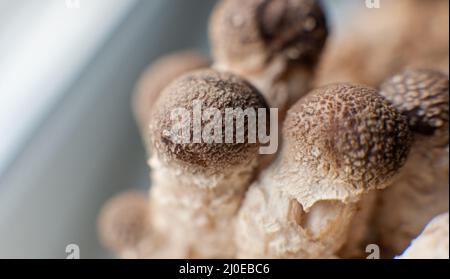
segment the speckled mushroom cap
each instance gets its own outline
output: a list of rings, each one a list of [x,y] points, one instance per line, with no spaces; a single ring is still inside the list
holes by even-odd
[[[325,177],[351,185],[354,189],[372,189],[382,187],[404,163],[408,153],[411,141],[411,136],[406,120],[389,102],[379,95],[375,89],[355,84],[333,84],[312,91],[289,110],[283,129],[283,133],[288,151],[293,156],[292,160],[305,166],[314,176]]]
[[[209,63],[208,59],[195,51],[191,50],[187,50],[170,54],[162,57],[155,61],[141,76],[136,86],[135,93],[133,96],[132,104],[136,120],[141,128],[144,129],[148,124],[149,116],[151,113],[153,104],[155,103],[161,92],[172,80],[189,71],[207,67]]]
[[[205,173],[206,171],[221,172],[226,169],[238,168],[256,158],[258,151],[259,143],[248,143],[247,136],[248,121],[245,121],[245,143],[225,143],[225,108],[233,109],[240,108],[244,110],[248,108],[254,108],[257,113],[259,108],[267,108],[265,101],[258,91],[246,81],[232,74],[208,69],[191,72],[177,79],[164,90],[158,101],[150,123],[150,136],[152,147],[157,153],[159,158],[169,165],[173,165],[194,171],[199,170]],[[203,140],[199,143],[193,143],[193,136],[194,130],[193,125],[194,101],[201,101],[203,113],[210,108],[217,108],[222,113],[222,137],[223,143],[208,143]],[[182,125],[189,125],[191,139],[190,143],[181,143],[173,141],[167,131],[170,131],[175,123],[171,119],[172,110],[181,108],[185,109],[191,114],[191,121]],[[211,120],[202,119],[202,128]],[[236,135],[236,129],[234,129],[233,139]]]
[[[282,56],[288,60],[301,62],[307,65],[314,65],[324,45],[328,34],[325,16],[319,4],[313,0],[222,0],[214,10],[210,20],[209,32],[214,58],[220,62],[255,69],[261,68],[276,56]]]
[[[407,117],[409,123],[410,129],[418,135],[427,136],[433,136],[436,143],[442,145],[448,145],[449,113],[449,80],[448,76],[437,71],[424,69],[408,69],[389,78],[380,86],[380,94],[386,98],[401,112]]]

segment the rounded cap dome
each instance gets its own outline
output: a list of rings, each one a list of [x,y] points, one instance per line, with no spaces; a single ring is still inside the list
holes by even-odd
[[[320,177],[326,177],[340,180],[351,185],[356,189],[366,189],[382,187],[387,180],[403,165],[407,156],[411,141],[411,136],[406,120],[390,103],[377,93],[375,89],[355,84],[333,84],[314,90],[290,109],[285,122],[283,132],[286,143],[295,161],[301,162],[305,166]]]
[[[398,110],[406,116],[411,130],[416,133],[427,136],[435,136],[445,141],[444,144],[448,144],[449,109],[449,78],[444,74],[433,70],[419,69],[414,70],[406,70],[387,79],[380,87],[380,94],[390,101]]]
[[[150,136],[152,143],[152,147],[166,163],[175,163],[179,166],[198,168],[202,170],[223,171],[224,168],[231,168],[238,167],[254,159],[258,153],[259,142],[253,143],[248,141],[248,122],[247,117],[244,126],[245,143],[237,143],[235,139],[236,135],[236,125],[233,125],[233,143],[226,143],[225,139],[226,109],[254,109],[256,116],[259,108],[267,108],[265,101],[256,89],[244,80],[232,74],[220,72],[208,69],[189,73],[177,79],[165,89],[157,103],[155,111],[150,122]],[[207,143],[203,139],[199,142],[194,142],[194,123],[195,106],[196,102],[200,102],[203,115],[209,108],[220,110],[222,131],[222,143],[213,142]],[[183,122],[182,126],[187,128],[190,134],[190,142],[173,141],[172,135],[168,133],[175,124],[171,115],[174,110],[180,108],[188,112],[190,117],[187,122]],[[211,122],[210,118],[202,118],[201,123],[202,131]]]

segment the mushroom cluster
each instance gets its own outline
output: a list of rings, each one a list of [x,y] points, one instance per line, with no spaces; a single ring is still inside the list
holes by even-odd
[[[376,245],[384,258],[449,258],[448,231],[449,92],[448,63],[448,34],[448,18],[448,1],[401,0],[385,8],[367,11],[361,20],[381,23],[377,27],[356,31],[350,36],[329,33],[325,12],[316,0],[220,0],[211,15],[209,29],[212,59],[191,50],[167,55],[151,65],[140,78],[133,97],[133,108],[146,150],[152,183],[148,195],[134,192],[122,193],[108,201],[99,215],[99,235],[104,244],[120,258],[366,258],[366,247]],[[261,151],[268,141],[262,136],[274,132],[279,149],[268,156]],[[384,44],[374,43],[385,33]],[[417,27],[412,37],[410,24]],[[401,19],[394,13],[403,12]]]

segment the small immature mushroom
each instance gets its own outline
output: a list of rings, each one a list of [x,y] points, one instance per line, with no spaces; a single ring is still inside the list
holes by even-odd
[[[99,218],[99,232],[100,238],[104,245],[113,251],[121,257],[132,258],[139,256],[143,252],[138,252],[139,248],[145,244],[147,249],[150,242],[146,240],[155,238],[148,229],[148,221],[149,209],[148,198],[144,195],[132,192],[128,192],[119,195],[111,199],[103,208]],[[132,101],[132,106],[135,118],[142,135],[147,152],[149,151],[148,128],[150,117],[153,107],[162,91],[168,84],[181,75],[193,70],[209,66],[209,60],[195,51],[191,50],[187,50],[174,53],[161,57],[151,65],[141,76],[136,86]]]
[[[125,192],[114,197],[107,202],[103,207],[99,217],[98,228],[100,238],[103,244],[121,257],[129,257],[129,254],[133,252],[143,237],[148,234],[148,223],[149,207],[147,197],[143,194],[135,192]]]
[[[215,62],[214,67],[220,70],[224,70],[239,74],[248,80],[260,90],[271,107],[279,108],[282,113],[305,93],[309,90],[309,83],[328,35],[325,16],[318,2],[313,0],[221,0],[214,10],[210,20],[209,32],[212,51]]]
[[[448,151],[449,135],[449,77],[439,72],[431,70],[406,70],[386,80],[380,87],[380,93],[385,97],[402,113],[408,118],[410,128],[414,135],[414,142],[407,163],[391,186],[379,195],[379,206],[377,213],[376,228],[378,228],[380,241],[386,256],[391,257],[397,255],[403,251],[411,241],[434,216],[449,210],[449,155]]]
[[[149,163],[152,168],[153,185],[150,192],[151,219],[152,229],[164,243],[164,249],[171,251],[170,257],[185,258],[202,258],[233,257],[236,251],[232,241],[233,235],[233,219],[239,208],[243,197],[252,177],[258,162],[258,154],[259,142],[252,143],[247,140],[242,143],[219,143],[215,142],[209,143],[203,138],[196,142],[196,126],[206,127],[209,122],[219,123],[219,130],[224,131],[229,127],[225,126],[226,121],[216,122],[205,116],[205,112],[214,107],[219,111],[219,116],[223,116],[226,109],[250,109],[267,108],[265,101],[255,88],[245,81],[234,75],[213,70],[201,70],[184,75],[172,83],[162,92],[151,118],[149,128],[152,153]],[[187,128],[189,136],[187,142],[174,141],[170,132],[176,123],[181,124],[183,129]],[[183,119],[174,123],[172,113],[180,109],[188,112],[192,119]],[[196,102],[202,102],[203,117],[197,122],[194,118],[197,113]],[[246,140],[248,136],[249,123],[247,119],[244,124]],[[220,139],[225,138],[215,129],[214,134],[218,133]],[[236,129],[233,129],[233,138],[236,138]],[[205,137],[205,129],[200,135]]]
[[[403,164],[408,152],[411,138],[406,119],[372,88],[352,84],[334,84],[313,91],[299,101],[288,111],[283,127],[283,145],[278,157],[269,168],[262,172],[256,182],[251,185],[239,213],[236,228],[236,243],[238,247],[238,256],[242,258],[266,257],[273,258],[313,258],[334,257],[346,240],[352,220],[356,213],[356,205],[369,191],[385,187]]]
[[[421,234],[411,242],[410,246],[399,256],[395,258],[400,259],[449,259],[449,213],[447,212],[432,219],[430,223],[425,228]]]
[[[160,58],[150,65],[141,76],[137,84],[132,101],[132,105],[136,120],[144,138],[146,136],[148,127],[149,117],[152,111],[152,106],[155,103],[161,92],[168,84],[176,78],[190,71],[208,67],[209,63],[208,59],[195,51],[191,50],[187,50],[166,55]]]

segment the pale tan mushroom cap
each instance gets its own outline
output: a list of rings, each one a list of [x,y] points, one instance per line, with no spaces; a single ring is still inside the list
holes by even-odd
[[[248,120],[245,121],[245,143],[225,143],[225,108],[233,109],[240,108],[244,110],[248,108],[253,108],[257,114],[259,108],[268,108],[263,98],[255,88],[247,82],[233,74],[207,69],[189,73],[177,79],[164,90],[157,103],[156,109],[151,118],[150,125],[150,137],[152,144],[152,149],[156,151],[159,157],[165,164],[180,167],[194,171],[199,170],[204,173],[210,171],[214,173],[239,167],[254,160],[257,155],[258,142],[248,143]],[[222,143],[208,143],[203,140],[199,143],[193,143],[194,130],[193,125],[194,101],[202,101],[202,113],[211,108],[218,109],[222,115]],[[191,139],[189,143],[174,142],[167,132],[172,129],[174,122],[170,117],[174,109],[184,108],[191,114],[191,122],[183,125],[189,125]],[[202,129],[210,120],[202,119]],[[236,138],[236,129],[233,129],[233,138]]]
[[[147,127],[153,104],[155,103],[161,92],[168,84],[176,78],[192,70],[203,68],[206,68],[210,62],[203,56],[195,51],[187,50],[166,55],[160,58],[150,65],[140,77],[136,87],[132,102],[134,112],[136,120],[141,128],[144,129]]]
[[[98,224],[99,236],[104,245],[109,248],[118,253],[120,253],[127,249],[131,249],[135,247],[146,233],[148,229],[148,212],[149,208],[147,196],[143,194],[135,192],[126,192],[110,199],[103,207],[100,214]]]
[[[372,88],[351,84],[333,84],[314,90],[290,109],[285,122],[283,133],[288,150],[287,154],[292,154],[293,160],[307,167],[315,176],[326,177],[349,184],[356,189],[370,189],[382,187],[398,170],[404,163],[408,153],[411,142],[411,135],[405,118],[392,106]]]
[[[328,34],[325,16],[319,4],[313,0],[222,0],[214,10],[210,20],[209,33],[214,57],[217,61],[242,67],[261,68],[275,56],[281,55],[289,60],[301,62],[308,65],[314,65],[324,45]]]
[[[409,125],[411,130],[416,133],[425,136],[432,136],[439,138],[440,144],[447,145],[448,141],[449,115],[449,79],[447,75],[434,70],[418,69],[416,70],[406,70],[387,79],[380,87],[380,94],[387,98],[396,108],[408,118]]]

